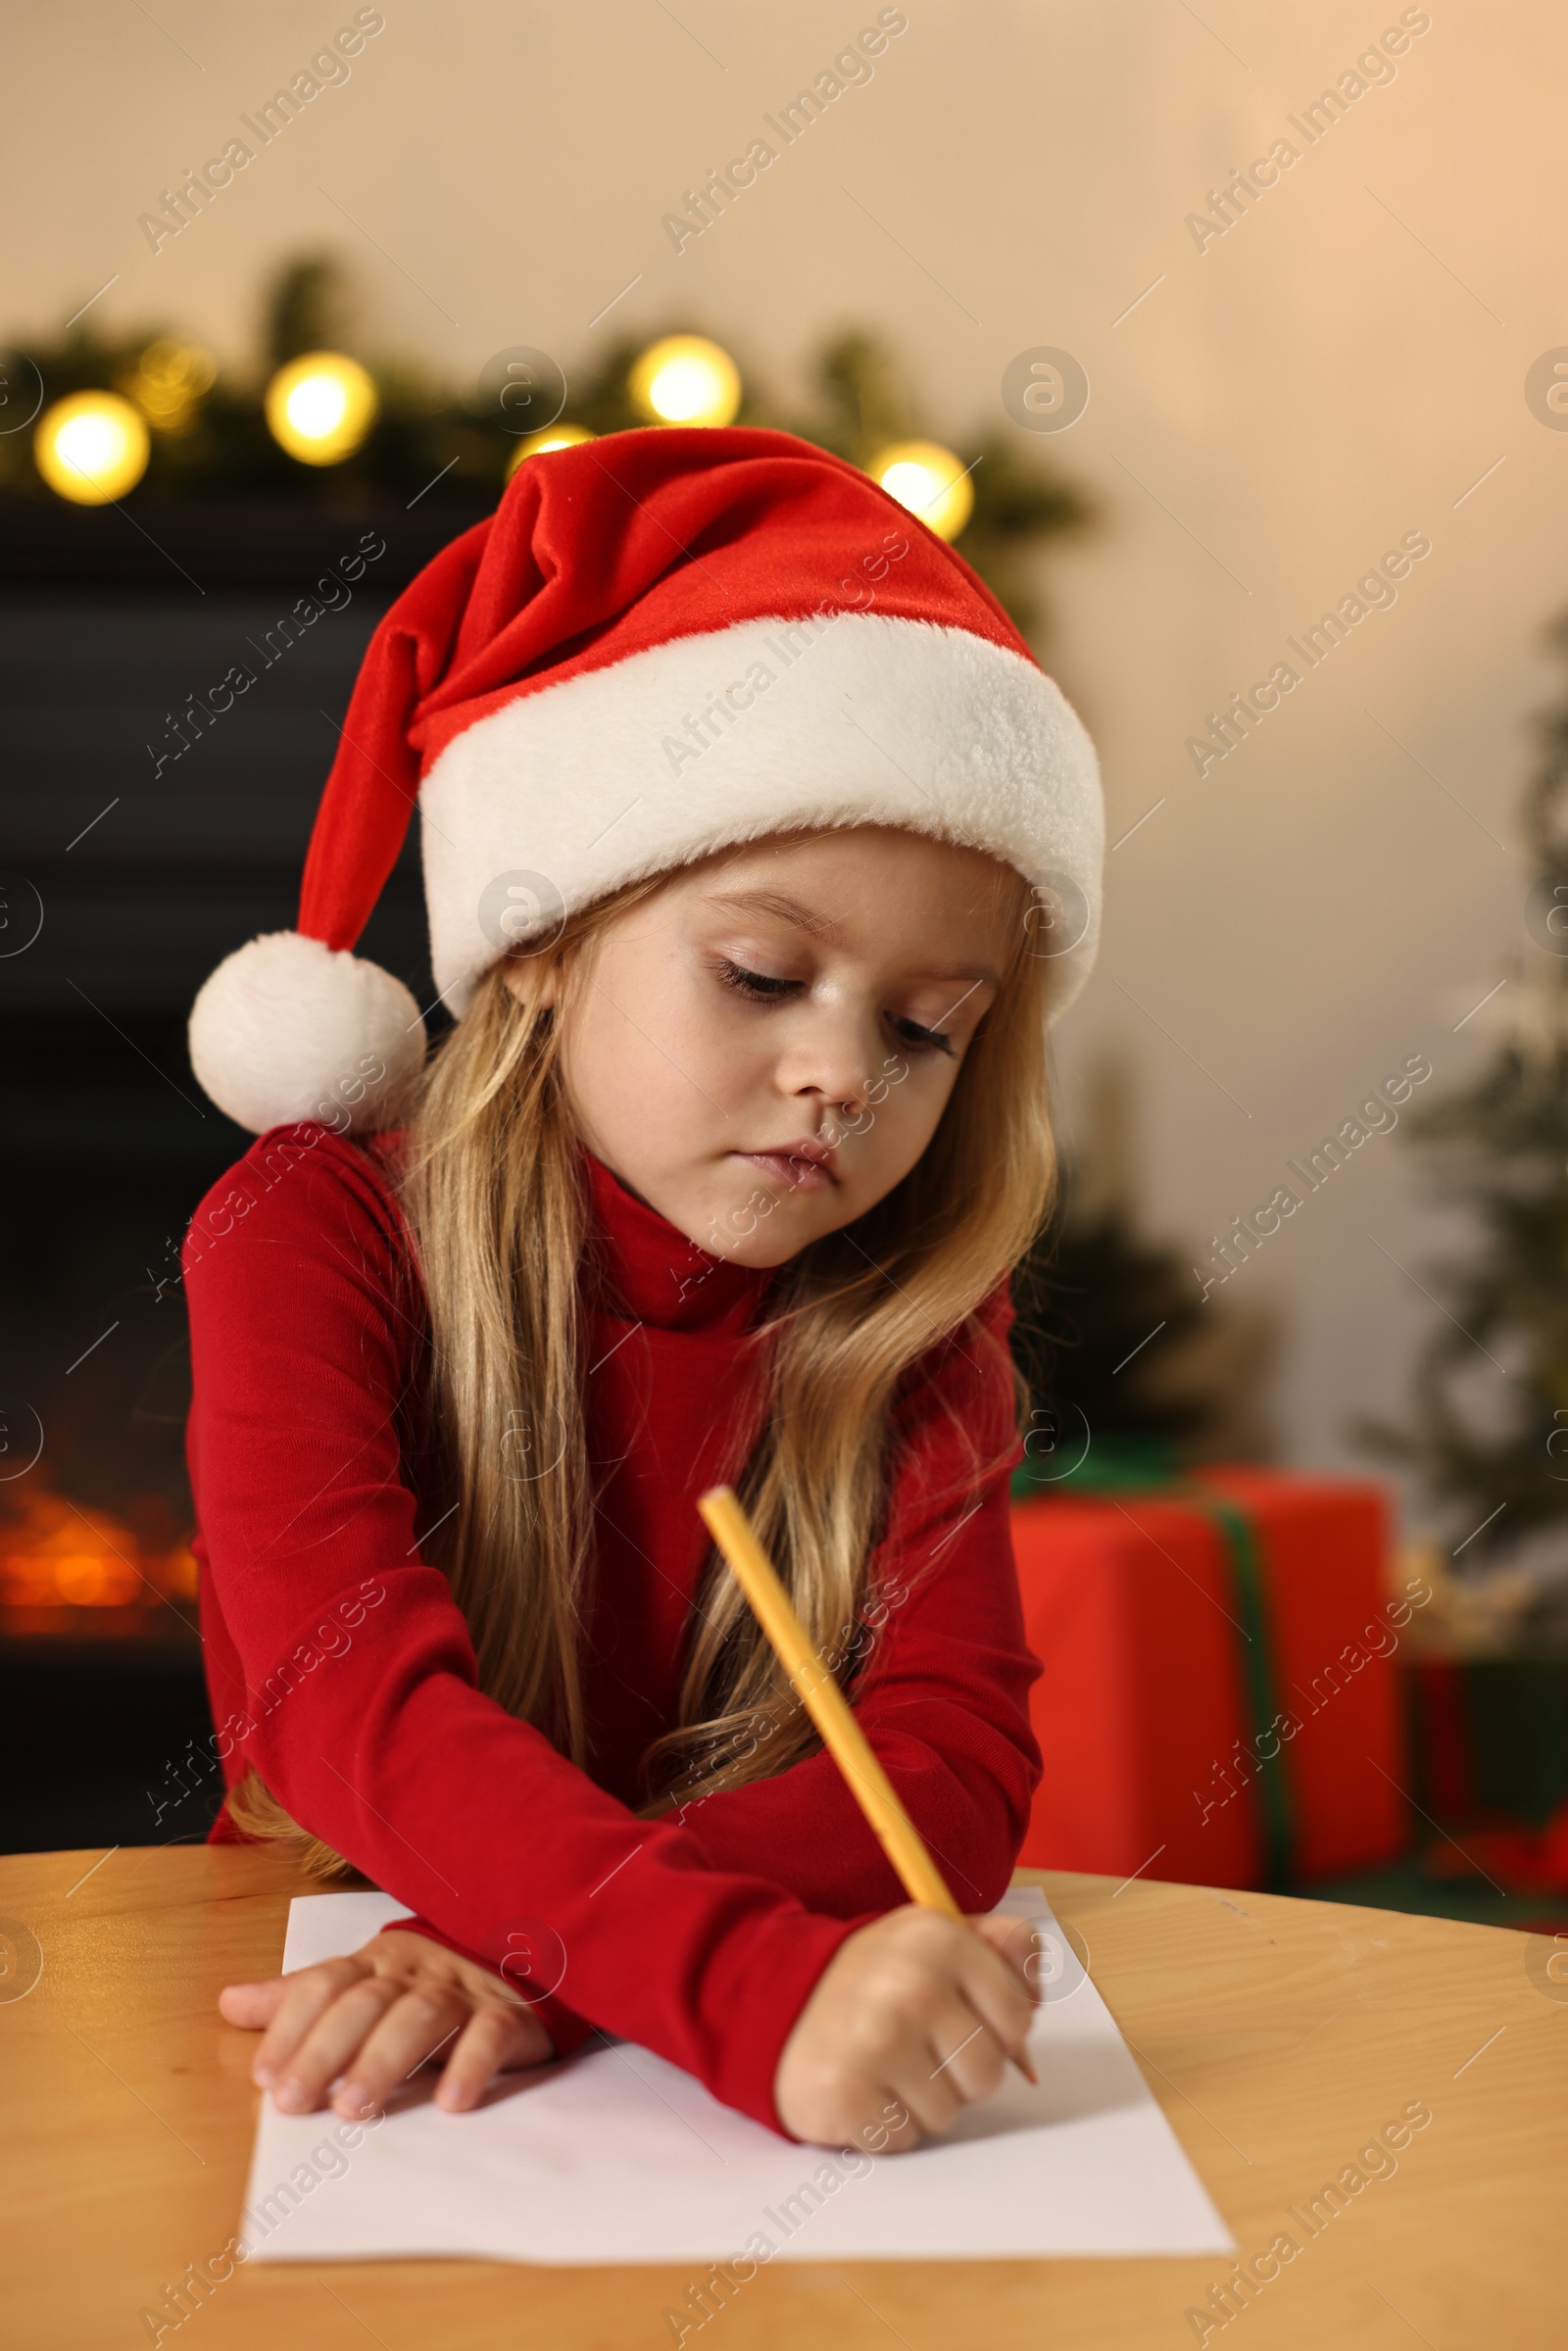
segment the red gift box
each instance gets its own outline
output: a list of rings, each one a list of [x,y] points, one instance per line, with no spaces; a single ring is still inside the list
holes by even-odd
[[[1013,1534],[1028,1640],[1045,1668],[1031,1694],[1031,1718],[1046,1763],[1019,1860],[1025,1865],[1250,1887],[1345,1874],[1390,1861],[1408,1841],[1401,1713],[1395,1660],[1410,1608],[1389,1600],[1387,1497],[1378,1486],[1227,1465],[1159,1490],[1068,1491],[1013,1502]]]

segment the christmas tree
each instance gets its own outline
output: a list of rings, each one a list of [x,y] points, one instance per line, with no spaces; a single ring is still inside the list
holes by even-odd
[[[1032,1416],[1023,1474],[1031,1485],[1147,1479],[1200,1459],[1257,1457],[1273,1449],[1266,1409],[1267,1377],[1276,1342],[1272,1319],[1262,1307],[1222,1312],[1202,1302],[1185,1258],[1145,1231],[1138,1177],[1146,1157],[1135,1133],[1137,1097],[1133,1069],[1121,1055],[1102,1053],[1084,1073],[1077,1112],[1075,1161],[1064,1168],[1057,1204],[1012,1281],[1014,1360],[1030,1393]]]
[[[1445,1313],[1417,1367],[1414,1415],[1403,1429],[1368,1421],[1359,1432],[1371,1448],[1413,1467],[1447,1514],[1466,1569],[1518,1546],[1522,1540],[1568,1522],[1568,699],[1538,721],[1541,761],[1524,803],[1523,828],[1536,878],[1527,903],[1528,945],[1469,1019],[1493,1039],[1492,1055],[1474,1080],[1410,1119],[1410,1134],[1431,1147],[1439,1196],[1469,1210],[1481,1228],[1480,1244],[1468,1256],[1437,1266],[1428,1277]],[[1559,657],[1568,663],[1567,617],[1551,632]]]

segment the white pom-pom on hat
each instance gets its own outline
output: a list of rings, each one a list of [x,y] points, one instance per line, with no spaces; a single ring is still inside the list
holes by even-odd
[[[254,1133],[302,1120],[319,1120],[342,1132],[369,1132],[388,1123],[398,1102],[423,1063],[427,1040],[420,1010],[406,985],[374,963],[294,930],[257,936],[221,961],[199,990],[189,1018],[189,1048],[193,1071],[208,1096],[235,1122]]]

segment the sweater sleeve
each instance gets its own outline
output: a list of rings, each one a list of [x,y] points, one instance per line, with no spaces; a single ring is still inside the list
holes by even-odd
[[[721,2099],[782,2131],[771,2089],[781,2048],[823,1969],[858,1922],[812,1913],[795,1894],[745,1867],[715,1867],[688,1829],[640,1819],[525,1725],[479,1692],[468,1630],[441,1573],[424,1562],[405,1424],[422,1324],[392,1198],[367,1151],[310,1123],[266,1134],[201,1203],[183,1249],[194,1376],[187,1451],[212,1599],[248,1698],[243,1721],[224,1730],[290,1814],[456,1945],[497,1967],[520,1946],[548,1948],[561,2001],[604,2031],[643,2043],[698,2077]]]
[[[1013,1315],[1004,1285],[986,1300],[971,1323],[923,1366],[898,1415],[902,1440],[882,1541],[871,1562],[868,1604],[843,1643],[861,1659],[850,1693],[857,1718],[963,1911],[989,1910],[1006,1890],[1043,1763],[1030,1724],[1027,1693],[1043,1668],[1027,1646],[1010,1536],[1008,1474],[1020,1455],[1005,1340]],[[777,1775],[697,1800],[675,1813],[716,1870],[733,1869],[747,1853],[767,1855],[767,1877],[816,1910],[847,1917],[890,1908],[908,1898],[830,1755],[819,1750]]]

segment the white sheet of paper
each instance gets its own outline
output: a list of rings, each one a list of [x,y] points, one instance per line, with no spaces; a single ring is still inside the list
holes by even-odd
[[[475,2112],[448,2116],[430,2103],[435,2072],[421,2069],[383,2120],[346,2152],[331,2112],[289,2118],[263,2101],[240,2233],[257,2261],[465,2256],[557,2265],[726,2262],[751,2247],[750,2259],[831,2260],[1231,2253],[1235,2243],[1038,1888],[1018,1886],[997,1906],[1046,1927],[1046,1983],[1028,2046],[1041,2085],[1032,2090],[1017,2074],[913,2154],[834,2153],[788,2140],[715,2100],[694,2078],[634,2043],[596,2043],[564,2061],[502,2079]],[[381,1892],[297,1897],[292,1903],[282,1966],[288,1971],[355,1950],[405,1908]]]

